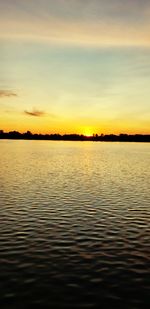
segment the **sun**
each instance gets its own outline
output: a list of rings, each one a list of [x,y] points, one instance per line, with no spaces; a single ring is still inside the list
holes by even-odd
[[[87,137],[91,137],[93,135],[93,131],[92,128],[84,128],[83,131],[83,135]]]

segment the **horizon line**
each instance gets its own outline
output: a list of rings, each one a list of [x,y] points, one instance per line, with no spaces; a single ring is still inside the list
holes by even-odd
[[[113,134],[105,134],[101,133],[101,135],[95,134],[91,135],[77,134],[76,133],[72,134],[58,134],[60,133],[47,134],[33,133],[33,134],[29,131],[27,131],[23,133],[21,133],[17,131],[4,132],[3,130],[0,130],[0,139],[15,139],[19,140],[23,139],[28,140],[47,140],[68,141],[100,141],[121,142],[150,142],[150,134],[134,134],[120,133],[119,135]]]
[[[68,133],[70,132],[62,133],[57,132],[53,133],[43,133],[39,132],[41,133],[35,132],[34,134],[31,130],[27,130],[23,132],[18,131],[14,129],[15,130],[6,131],[2,129],[0,129],[0,134],[5,133],[5,134],[14,133],[19,133],[21,135],[28,133],[30,133],[32,135],[58,135],[62,136],[66,135],[70,135],[87,136],[91,137],[94,136],[100,136],[113,135],[117,136],[122,135],[126,135],[130,136],[131,134],[131,136],[136,135],[150,135],[150,131],[149,133],[135,133],[137,132],[131,133],[122,132],[118,133],[94,133],[90,134],[80,133],[74,133],[76,132]]]

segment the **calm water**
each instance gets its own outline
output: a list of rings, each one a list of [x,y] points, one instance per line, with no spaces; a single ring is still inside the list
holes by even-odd
[[[0,275],[1,279],[0,296],[1,308],[26,308],[31,304],[51,308],[96,308],[99,304],[99,308],[142,308],[150,306],[150,144],[120,143],[68,142],[34,141],[22,141],[0,140]]]

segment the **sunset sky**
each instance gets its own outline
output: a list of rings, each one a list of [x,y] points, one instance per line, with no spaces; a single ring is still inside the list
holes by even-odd
[[[0,0],[0,128],[5,131],[16,130],[23,132],[28,130],[39,133],[77,133],[81,134],[106,133],[150,133],[150,0],[43,0]]]

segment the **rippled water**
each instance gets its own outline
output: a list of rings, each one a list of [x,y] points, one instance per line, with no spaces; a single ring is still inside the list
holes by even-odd
[[[142,308],[150,306],[150,186],[150,144],[75,142],[23,141],[0,140],[0,273],[1,281],[0,296],[1,308],[26,308],[31,304],[51,308],[95,308],[98,304],[100,308]]]

